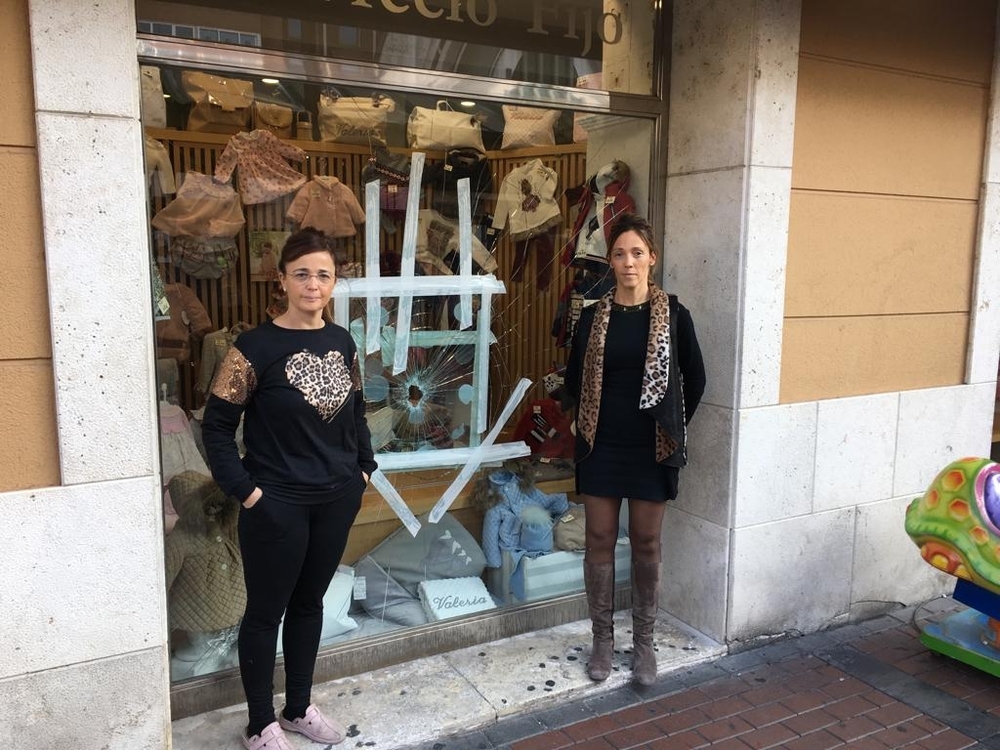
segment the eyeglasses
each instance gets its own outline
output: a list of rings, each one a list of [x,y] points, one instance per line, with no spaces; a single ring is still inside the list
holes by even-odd
[[[334,274],[324,271],[314,274],[301,270],[288,274],[288,278],[292,280],[297,284],[304,285],[308,283],[311,278],[315,277],[318,283],[322,286],[329,286],[333,284],[335,280]]]

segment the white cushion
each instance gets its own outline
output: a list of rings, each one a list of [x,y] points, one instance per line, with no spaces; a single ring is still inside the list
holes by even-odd
[[[430,621],[436,621],[486,610],[494,609],[496,605],[481,579],[477,577],[461,577],[463,578],[441,579],[421,582],[418,587],[419,596],[424,609]]]

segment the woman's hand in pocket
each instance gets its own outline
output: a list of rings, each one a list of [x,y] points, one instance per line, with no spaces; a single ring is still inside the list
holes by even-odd
[[[242,507],[248,510],[254,507],[263,495],[263,491],[258,487],[242,502]]]

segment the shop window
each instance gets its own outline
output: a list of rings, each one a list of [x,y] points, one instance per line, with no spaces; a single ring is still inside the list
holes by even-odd
[[[367,493],[326,604],[323,643],[329,645],[397,629],[582,591],[582,514],[574,501],[570,420],[555,397],[576,314],[610,286],[601,241],[608,218],[625,207],[648,210],[653,119],[578,112],[559,106],[534,107],[462,96],[437,97],[402,87],[372,92],[370,87],[227,70],[192,70],[160,63],[141,67],[153,262],[173,680],[192,678],[235,666],[235,634],[241,614],[239,549],[235,537],[235,504],[218,495],[199,441],[201,411],[225,351],[246,331],[280,312],[284,303],[275,272],[283,241],[299,226],[315,225],[335,235],[338,277],[332,313],[356,340],[368,422],[383,473]],[[241,178],[253,162],[232,159],[232,152],[260,141],[278,145],[285,176],[263,188]],[[194,585],[184,567],[209,550],[225,572],[208,589]],[[619,575],[628,580],[628,539],[622,539]],[[406,244],[408,211],[418,239]]]

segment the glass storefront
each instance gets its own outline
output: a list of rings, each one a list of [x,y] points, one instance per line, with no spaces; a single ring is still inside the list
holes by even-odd
[[[610,287],[602,242],[609,217],[631,207],[648,215],[662,178],[658,135],[664,121],[651,64],[629,75],[617,47],[642,36],[652,58],[657,22],[653,12],[637,26],[611,3],[535,3],[344,0],[333,23],[328,2],[299,2],[283,17],[254,14],[254,4],[138,2],[137,7],[154,284],[172,677],[177,685],[236,667],[235,635],[242,612],[242,571],[235,533],[236,508],[212,482],[199,435],[206,394],[227,350],[241,334],[284,309],[275,267],[284,239],[298,227],[315,226],[336,238],[338,275],[331,314],[352,334],[359,352],[367,414],[381,473],[368,489],[341,567],[326,598],[322,646],[374,643],[385,636],[581,594],[583,510],[574,502],[570,416],[559,407],[560,370],[579,310]],[[629,540],[622,538],[618,576],[628,582]],[[252,177],[270,159],[271,180]]]

